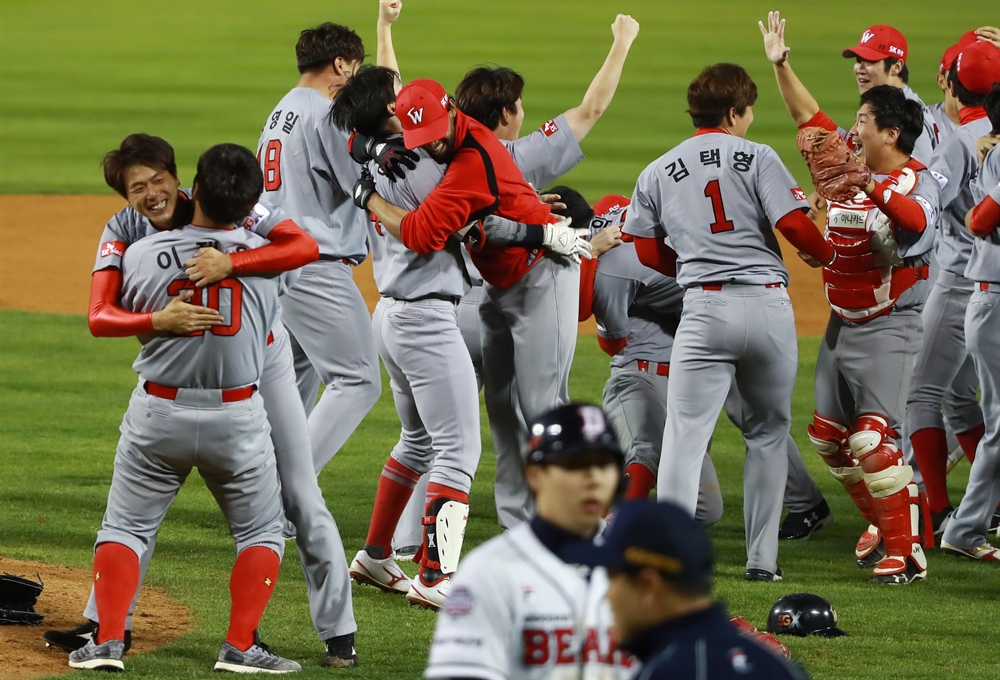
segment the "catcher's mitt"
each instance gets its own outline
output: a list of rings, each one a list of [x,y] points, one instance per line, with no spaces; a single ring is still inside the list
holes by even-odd
[[[797,147],[807,162],[817,192],[829,201],[845,201],[850,200],[867,186],[871,179],[871,170],[853,154],[839,134],[817,127],[808,127],[801,129],[796,138]]]
[[[39,583],[23,578],[5,573],[0,578],[0,624],[18,624],[37,625],[44,619],[43,615],[35,612],[34,608],[38,595],[42,592],[44,585],[39,577]]]

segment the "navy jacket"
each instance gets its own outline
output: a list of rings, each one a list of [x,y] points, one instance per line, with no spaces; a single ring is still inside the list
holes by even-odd
[[[677,618],[647,629],[622,642],[619,647],[631,653],[641,661],[642,667],[634,680],[804,680],[808,679],[801,670],[740,634],[729,622],[724,605],[716,604],[707,609]]]

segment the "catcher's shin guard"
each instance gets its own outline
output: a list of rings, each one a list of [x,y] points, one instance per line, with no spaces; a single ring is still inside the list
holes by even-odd
[[[811,442],[823,460],[830,468],[831,474],[840,482],[862,514],[872,524],[877,524],[877,517],[871,497],[864,482],[863,473],[848,443],[849,431],[846,425],[835,420],[814,413],[814,422],[806,429]],[[877,537],[875,543],[865,552],[866,556],[878,543]]]
[[[927,562],[921,544],[920,520],[921,510],[920,496],[916,486],[912,483],[913,473],[911,466],[903,464],[901,455],[893,444],[884,443],[861,458],[865,482],[871,494],[878,517],[878,525],[882,538],[886,555],[873,569],[873,577],[878,583],[901,584],[926,577]]]
[[[427,505],[427,514],[421,521],[425,528],[424,544],[420,561],[421,566],[419,578],[426,585],[433,585],[448,577],[456,571],[461,553],[468,518],[469,506],[467,502],[438,495]]]
[[[854,456],[859,459],[875,451],[885,443],[893,443],[897,435],[895,431],[889,425],[885,417],[875,413],[868,413],[858,416],[853,433],[847,439]]]

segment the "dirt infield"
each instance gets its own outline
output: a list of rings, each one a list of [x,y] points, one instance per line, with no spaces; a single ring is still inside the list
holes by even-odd
[[[124,202],[116,196],[60,195],[1,195],[0,200],[0,308],[71,314],[86,314],[89,293],[90,275],[101,231],[108,218],[124,206]],[[798,334],[812,336],[822,335],[829,313],[818,270],[811,269],[794,256],[794,249],[786,242],[781,243],[791,278],[790,294],[794,305]],[[369,260],[354,270],[354,276],[371,310],[378,299]],[[593,333],[595,327],[592,319],[581,325],[581,332]]]
[[[36,611],[46,616],[39,626],[0,626],[0,680],[23,680],[68,672],[67,653],[56,648],[47,648],[42,636],[47,630],[76,628],[83,620],[81,614],[90,590],[91,574],[89,570],[16,560],[0,556],[0,571],[33,579],[37,578],[36,573],[44,582],[44,588],[35,606]],[[151,651],[190,629],[192,616],[189,610],[157,589],[142,587],[134,619],[135,641],[128,655]]]

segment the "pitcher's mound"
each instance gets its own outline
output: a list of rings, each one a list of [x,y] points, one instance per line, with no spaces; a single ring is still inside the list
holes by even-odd
[[[22,561],[0,557],[0,571],[35,580],[37,573],[44,582],[44,589],[34,609],[46,617],[39,626],[0,625],[0,680],[36,678],[70,671],[67,661],[67,653],[55,647],[47,647],[42,635],[50,629],[67,630],[75,628],[84,622],[82,612],[89,594],[92,579],[91,570],[51,565],[45,563]],[[189,610],[158,589],[142,587],[134,619],[132,647],[126,656],[149,651],[184,633],[190,627],[192,618]]]

